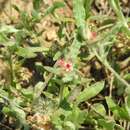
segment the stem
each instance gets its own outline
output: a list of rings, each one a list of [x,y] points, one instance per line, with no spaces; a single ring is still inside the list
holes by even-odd
[[[59,99],[59,106],[61,102],[62,102],[63,98],[63,96],[64,86],[61,86],[60,89],[59,97],[60,101]]]
[[[94,52],[96,56],[99,60],[101,63],[102,61],[102,65],[103,63],[105,67],[114,74],[116,78],[122,82],[125,86],[130,88],[130,84],[126,83],[128,82],[126,81],[113,69],[110,65],[107,60],[103,60],[101,56],[95,51],[97,50],[94,50]]]
[[[13,129],[4,124],[0,122],[0,126],[4,128],[9,130],[13,130]]]
[[[11,80],[10,78],[11,82],[11,86],[14,86],[14,75],[13,66],[12,59],[12,55],[10,54],[9,58],[8,62],[9,60],[10,70],[10,74]]]
[[[130,84],[126,83],[128,82],[126,81],[113,69],[108,63],[107,61],[105,66],[115,75],[117,79],[121,81],[125,86],[130,87]]]

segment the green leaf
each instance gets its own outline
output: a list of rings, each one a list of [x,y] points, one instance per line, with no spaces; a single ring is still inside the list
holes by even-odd
[[[33,99],[33,93],[32,89],[28,88],[26,89],[22,89],[22,93],[25,97],[29,99]]]
[[[108,107],[113,113],[116,117],[119,117],[119,111],[118,111],[116,103],[110,98],[112,97],[105,97]]]
[[[19,30],[14,27],[15,26],[7,25],[1,25],[0,32],[1,33],[8,33],[6,34],[11,33],[15,33],[19,31]]]
[[[81,92],[80,93],[80,94],[77,98],[77,102],[78,104],[84,101],[88,101],[86,100],[90,99],[94,97],[102,91],[104,87],[104,82],[98,82],[86,88]]]
[[[61,57],[62,53],[59,51],[58,51],[53,58],[53,60],[57,60]]]
[[[75,125],[71,122],[70,121],[66,121],[65,123],[64,121],[64,125],[65,129],[73,130],[77,130],[76,129]]]
[[[11,106],[11,108],[16,117],[16,118],[20,120],[20,122],[25,123],[26,121],[26,116],[25,112],[21,109],[17,107],[13,106]]]
[[[76,24],[78,28],[78,32],[79,36],[81,39],[85,39],[86,38],[85,34],[86,35],[85,31],[86,33],[86,27],[85,23],[86,25],[85,21],[86,15],[84,5],[84,1],[82,0],[73,0],[73,11],[76,22]]]
[[[121,106],[123,107],[118,107],[119,114],[120,118],[121,119],[125,120],[130,121],[130,111],[128,107],[126,106]]]
[[[106,99],[107,104],[109,108],[113,113],[115,118],[118,119],[124,119],[129,121],[130,119],[129,111],[127,111],[128,109],[127,110],[128,106],[127,105],[125,106],[121,106],[123,107],[118,106],[110,97],[105,97]]]
[[[130,73],[128,73],[124,75],[124,79],[128,81],[130,81]]]
[[[66,74],[68,73],[64,74],[64,78],[63,76],[62,80],[64,83],[71,82],[74,78],[74,73],[72,72],[70,73]]]
[[[59,8],[61,8],[65,6],[65,3],[64,2],[60,2],[56,1],[58,2],[54,2],[52,6],[47,9],[44,15],[44,16],[54,13],[55,10]]]
[[[17,107],[12,105],[11,108],[12,112],[14,113],[16,118],[20,121],[20,125],[21,123],[24,127],[24,130],[29,130],[29,128],[26,121],[26,116],[25,112],[21,109]]]
[[[129,114],[129,120],[130,118],[130,96],[129,94],[126,98],[125,103],[125,111],[126,109],[128,116]]]
[[[104,116],[106,115],[106,111],[103,105],[99,103],[95,103],[94,105],[93,103],[93,108],[97,111],[96,112],[100,113],[103,117]],[[95,116],[97,117],[100,116],[96,113],[95,112],[95,111],[91,110],[90,111],[92,116],[93,114],[94,118]]]
[[[45,87],[44,83],[43,82],[39,82],[35,85],[34,90],[34,94],[33,98],[36,99],[39,97],[40,97],[40,96],[42,92]]]
[[[41,2],[43,1],[41,0],[33,0],[33,6],[36,11],[39,11]]]
[[[24,129],[28,130],[28,126],[26,122],[26,115],[24,111],[18,107],[13,104],[15,103],[11,103],[9,106],[10,107],[4,107],[2,111],[6,114],[10,116],[14,117],[21,123],[19,124],[20,126],[23,125],[24,127]]]
[[[73,11],[76,22],[77,27],[85,27],[85,11],[84,4],[83,0],[73,0]]]
[[[86,112],[85,112],[81,110],[76,106],[73,106],[72,110],[64,114],[67,115],[65,119],[65,121],[69,121],[73,122],[74,126],[75,124],[75,126],[77,130],[84,121],[86,117]]]
[[[36,57],[36,52],[42,52],[46,49],[39,47],[30,47],[22,48],[24,47],[19,47],[16,53],[18,56],[21,56],[25,58],[32,58]]]
[[[89,17],[91,9],[91,6],[93,2],[93,0],[84,0],[85,7],[86,17],[87,19]]]
[[[4,106],[2,110],[2,111],[4,114],[8,114],[12,116],[14,114],[11,114],[11,111],[9,107]]]
[[[47,70],[47,71],[57,75],[61,74],[61,69],[59,68],[54,68],[46,66],[44,66],[44,69]]]
[[[82,44],[81,42],[80,42],[75,38],[72,44],[69,49],[70,49],[69,56],[68,54],[69,58],[68,56],[67,59],[71,58],[71,59],[74,65],[74,63],[75,63],[79,53],[80,53],[80,48]]]
[[[17,55],[25,58],[32,58],[36,57],[36,54],[33,52],[28,48],[19,47],[17,52],[16,53]]]
[[[109,108],[113,113],[115,118],[118,119],[124,119],[129,120],[130,118],[130,117],[125,107],[121,106],[123,107],[119,107],[110,97],[105,97],[106,99],[107,104]]]
[[[113,108],[117,106],[113,100],[112,101],[111,97],[105,97],[107,104],[109,108],[109,109]]]
[[[41,18],[41,15],[35,10],[33,10],[32,13],[32,21],[35,22],[39,22]]]
[[[102,119],[99,119],[98,121],[99,125],[101,125],[104,129],[105,130],[114,130],[115,122]]]

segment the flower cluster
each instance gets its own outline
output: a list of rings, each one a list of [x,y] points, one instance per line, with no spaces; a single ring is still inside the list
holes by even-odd
[[[66,72],[71,72],[73,70],[73,66],[71,61],[65,61],[64,59],[60,59],[57,61],[57,65],[64,69]]]

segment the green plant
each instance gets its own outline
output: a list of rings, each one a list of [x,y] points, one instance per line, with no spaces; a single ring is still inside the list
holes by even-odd
[[[73,17],[69,18],[65,16],[61,16],[57,11],[59,9],[63,9],[67,6],[67,2],[55,2],[45,10],[42,10],[42,4],[44,5],[41,0],[32,0],[33,8],[31,13],[24,11],[16,5],[11,5],[18,13],[20,18],[16,25],[12,25],[1,24],[0,31],[0,44],[2,48],[0,51],[1,60],[6,63],[9,69],[8,79],[8,83],[5,82],[0,85],[0,106],[2,106],[1,112],[4,116],[2,120],[8,119],[12,120],[11,124],[15,124],[14,128],[6,128],[9,129],[22,129],[26,130],[33,129],[43,130],[41,129],[52,130],[79,130],[83,128],[85,129],[106,130],[129,130],[130,113],[129,109],[130,105],[129,101],[130,97],[129,92],[130,87],[129,80],[130,82],[129,70],[122,72],[118,65],[116,54],[113,49],[118,43],[118,36],[121,34],[129,40],[130,31],[129,30],[129,21],[123,14],[118,0],[109,0],[110,5],[117,16],[109,16],[105,15],[94,16],[91,9],[94,1],[92,0],[72,0],[73,12]],[[56,37],[53,41],[48,38],[44,38],[46,34],[46,26],[42,30],[38,29],[38,25],[48,17],[52,18],[50,19],[52,26],[48,29],[52,29],[55,25]],[[81,70],[90,64],[90,65],[94,70],[93,72],[86,71],[91,74],[89,76]],[[102,71],[106,74],[104,78],[95,71]],[[93,62],[101,64],[95,70]],[[124,53],[129,53],[130,49],[126,48]],[[69,31],[69,29],[72,25],[73,29]],[[99,77],[99,79],[95,79],[95,75]],[[50,47],[46,46],[51,43]],[[25,70],[24,73],[20,71]],[[24,81],[26,85],[23,85]]]

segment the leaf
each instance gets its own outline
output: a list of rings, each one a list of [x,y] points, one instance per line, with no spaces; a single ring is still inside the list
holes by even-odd
[[[11,33],[15,33],[19,31],[19,30],[14,27],[15,26],[7,25],[1,25],[0,32],[1,33],[8,33],[6,34]]]
[[[65,119],[65,121],[69,121],[73,122],[74,126],[75,124],[75,126],[77,130],[84,121],[86,117],[86,112],[81,110],[76,106],[73,106],[72,110],[64,114],[67,115]]]
[[[61,57],[62,53],[59,51],[54,55],[53,60],[57,60]]]
[[[36,54],[33,52],[28,49],[30,48],[27,48],[19,47],[17,52],[16,53],[17,55],[25,58],[32,58],[36,57]]]
[[[84,0],[85,6],[86,18],[88,18],[90,14],[91,6],[93,2],[93,0]]]
[[[116,103],[109,97],[105,97],[108,107],[113,113],[115,116],[119,117],[119,114]]]
[[[93,108],[97,111],[96,112],[100,113],[103,117],[104,116],[106,115],[106,111],[103,105],[99,103],[95,103],[94,105],[93,103]],[[90,111],[91,115],[95,116],[93,117],[97,117],[100,116],[96,113],[95,112],[95,111],[91,110]]]
[[[19,119],[20,124],[18,125],[23,125],[26,130],[28,130],[28,126],[26,122],[26,115],[24,111],[18,107],[13,104],[15,103],[11,103],[9,106],[10,107],[4,107],[2,111],[6,114],[10,116],[15,117],[18,121]]]
[[[129,94],[126,98],[125,103],[125,111],[126,109],[128,116],[129,114],[129,120],[130,118],[130,96]]]
[[[19,47],[16,53],[17,55],[25,58],[32,58],[36,57],[36,52],[43,52],[44,50],[44,48],[38,47],[30,47],[22,48],[24,47]]]
[[[85,30],[86,32],[86,28],[85,21],[86,15],[85,11],[84,4],[83,0],[73,0],[73,11],[76,22],[76,24],[78,28],[78,32],[79,36],[81,39],[85,39],[86,38],[85,34],[86,36]]]
[[[21,11],[20,15],[21,25],[26,29],[30,31],[31,29],[32,31],[31,20],[31,19],[29,15],[26,11]]]
[[[39,22],[41,18],[41,15],[35,10],[33,10],[32,13],[32,21],[35,22]]]
[[[64,2],[60,2],[56,1],[58,2],[54,2],[52,6],[47,9],[44,15],[44,17],[49,14],[55,13],[54,12],[55,10],[59,8],[61,8],[65,6],[65,3]]]
[[[71,46],[70,47],[70,51],[68,57],[69,55],[68,60],[70,57],[73,63],[73,65],[76,61],[77,57],[80,52],[80,48],[82,44],[81,42],[80,42],[75,38]]]
[[[25,97],[29,99],[33,99],[33,93],[32,89],[28,88],[26,89],[22,89],[22,93]]]
[[[74,78],[74,73],[72,72],[70,73],[68,73],[64,74],[64,78],[63,76],[62,80],[64,83],[71,82]]]
[[[123,107],[118,107],[118,108],[120,119],[130,121],[130,111],[128,107],[126,106],[121,106]]]
[[[113,100],[112,101],[111,97],[107,97],[107,95],[105,98],[108,106],[110,110],[112,108],[113,108],[117,106]]]
[[[122,106],[123,107],[118,106],[110,97],[105,97],[106,99],[107,104],[109,109],[113,112],[115,118],[118,119],[124,119],[129,121],[130,120],[130,116],[126,108]]]
[[[128,81],[130,81],[130,73],[128,73],[124,75],[124,79]]]
[[[33,0],[33,6],[36,11],[39,11],[41,2],[43,1],[41,0]]]
[[[98,82],[86,88],[81,92],[80,93],[78,97],[77,98],[77,102],[76,100],[77,104],[78,104],[84,101],[88,101],[86,100],[90,99],[94,97],[101,92],[104,87],[104,82]]]
[[[73,11],[76,22],[76,24],[78,28],[83,27],[85,27],[85,10],[83,0],[73,0]]]
[[[12,112],[15,114],[16,118],[20,120],[20,122],[25,123],[26,121],[26,116],[25,112],[21,109],[15,106],[11,106]]]
[[[73,130],[77,130],[76,129],[75,125],[71,122],[69,121],[65,121],[67,122],[64,122],[65,129]]]
[[[40,96],[42,92],[45,87],[44,83],[43,82],[39,82],[35,85],[34,90],[34,94],[33,98],[36,99],[39,97],[40,97]]]
[[[61,73],[61,69],[60,68],[56,68],[45,66],[44,65],[44,69],[47,70],[47,71],[57,75],[61,74],[60,71]]]
[[[20,125],[21,123],[24,127],[24,130],[29,130],[29,128],[26,121],[26,116],[25,112],[21,109],[15,106],[12,106],[11,108],[13,113],[14,113],[16,117],[20,122]]]
[[[99,119],[98,121],[99,125],[101,125],[104,129],[105,130],[114,130],[115,122],[110,121],[102,119]]]

